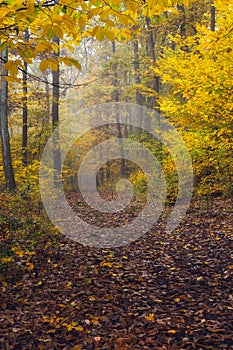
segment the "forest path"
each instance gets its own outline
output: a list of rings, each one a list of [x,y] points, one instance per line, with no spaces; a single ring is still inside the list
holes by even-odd
[[[164,233],[165,222],[161,221],[148,233],[129,245],[112,249],[97,249],[83,246],[62,237],[59,246],[38,248],[33,258],[34,268],[31,272],[27,270],[13,279],[9,278],[1,288],[1,313],[0,348],[4,350],[44,350],[61,349],[86,350],[99,349],[103,350],[146,349],[233,349],[233,297],[232,274],[233,269],[232,252],[233,237],[232,232],[232,201],[215,200],[207,211],[202,203],[193,203],[179,227],[172,234]]]

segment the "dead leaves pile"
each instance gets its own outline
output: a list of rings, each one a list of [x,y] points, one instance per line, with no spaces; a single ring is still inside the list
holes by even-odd
[[[1,275],[0,348],[4,350],[87,350],[166,349],[170,350],[195,349],[233,349],[233,299],[232,276],[233,267],[232,254],[232,218],[230,201],[219,201],[214,203],[209,211],[198,203],[194,203],[179,227],[171,234],[165,233],[163,220],[152,230],[137,241],[128,246],[112,249],[94,249],[63,239],[58,248],[47,245],[35,247],[35,254],[30,258],[34,268],[30,270],[15,270]]]

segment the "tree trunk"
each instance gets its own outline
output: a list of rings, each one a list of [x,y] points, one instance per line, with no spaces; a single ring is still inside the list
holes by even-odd
[[[216,12],[214,4],[214,1],[211,5],[211,10],[210,8],[211,16],[211,31],[215,31],[216,21]]]
[[[160,113],[161,115],[160,107],[158,101],[159,96],[160,92],[160,80],[159,76],[153,75],[152,76],[152,80],[151,89],[155,91],[155,96],[149,96],[147,100],[147,107],[152,108],[157,112],[155,116],[158,127],[160,126]],[[154,66],[156,62],[155,48],[154,50],[155,44],[155,42],[153,34],[153,29],[151,26],[151,22],[149,18],[147,16],[146,21],[148,32],[148,36],[147,40],[148,54],[152,62]],[[162,161],[162,144],[158,139],[157,142],[157,152],[156,156],[158,160]],[[150,118],[149,117],[147,122],[148,126],[151,126]]]
[[[55,185],[59,180],[60,182],[61,166],[60,144],[58,127],[59,119],[59,87],[59,80],[60,76],[59,65],[58,63],[58,70],[56,71],[52,71],[52,75],[53,91],[52,96],[53,94],[52,107],[52,123],[53,129],[57,128],[55,133],[54,131],[53,135],[54,155],[54,175]],[[58,46],[59,48],[60,42],[59,38],[55,36],[53,40]],[[59,56],[59,49],[57,55]]]
[[[181,39],[184,39],[184,41],[187,37],[187,30],[186,15],[185,6],[183,5],[178,5],[177,8],[179,12],[179,21],[180,35]],[[188,51],[188,49],[187,45],[183,45],[181,49],[186,52]]]
[[[120,122],[119,117],[119,112],[116,111],[116,120],[117,132],[117,136],[119,140],[118,142],[120,147],[120,176],[123,177],[125,176],[125,163],[124,150],[122,142],[122,131]],[[113,85],[114,87],[113,98],[115,102],[119,102],[120,96],[119,97],[118,85],[117,66],[116,62],[113,66],[113,72],[114,70],[113,77]],[[112,51],[114,55],[116,52],[116,46],[115,42],[112,42]]]
[[[6,47],[2,52],[1,57],[2,55],[1,70],[1,92],[0,124],[1,132],[2,152],[3,164],[4,172],[6,187],[10,192],[16,189],[13,167],[12,166],[11,154],[10,139],[8,121],[8,82],[4,79],[8,74],[7,70],[4,67],[4,63],[8,61],[8,48]]]
[[[45,86],[46,92],[45,90],[46,102],[46,110],[45,123],[48,127],[49,123],[50,111],[50,94],[49,87],[48,78],[45,72],[43,75],[43,77],[46,83]]]
[[[147,44],[148,51],[148,55],[151,59],[153,64],[155,64],[156,60],[154,48],[155,46],[153,35],[153,31],[152,31],[150,19],[147,16],[146,21],[148,33]],[[160,86],[160,80],[158,76],[154,75],[152,77],[152,82],[151,86],[152,90],[154,90],[157,95],[159,94]],[[149,98],[148,96],[147,103],[148,107],[151,108],[158,107],[158,104],[156,100],[155,96],[150,96]]]
[[[180,16],[180,21],[179,25],[180,29],[180,36],[183,40],[184,39],[187,37],[186,18],[185,6],[183,5],[179,5],[177,6]]]
[[[25,66],[23,73],[23,111],[22,120],[23,124],[22,129],[22,162],[23,166],[27,166],[28,160],[27,143],[28,145],[28,96],[27,98],[28,90],[27,84],[28,82],[27,73],[28,65],[26,61],[24,61],[24,68]],[[29,35],[28,28],[25,32],[25,40],[27,43],[29,39]]]
[[[59,79],[60,77],[59,66],[57,71],[52,71],[52,76],[53,92],[52,111],[52,125],[54,128],[57,127],[59,120]],[[59,38],[55,36],[53,40],[59,47],[60,42]],[[59,56],[59,51],[57,55]]]
[[[135,81],[136,85],[140,84],[141,82],[139,72],[139,60],[138,45],[138,41],[136,38],[133,43],[134,53],[134,69]],[[143,97],[141,93],[140,94],[139,90],[137,86],[136,95],[136,103],[140,105],[143,105]]]

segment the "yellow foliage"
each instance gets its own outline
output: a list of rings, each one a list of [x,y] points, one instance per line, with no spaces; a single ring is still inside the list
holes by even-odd
[[[175,126],[180,128],[192,156],[196,180],[198,187],[197,194],[208,195],[212,193],[230,193],[231,182],[230,175],[233,171],[231,142],[233,135],[232,129],[233,119],[232,111],[233,107],[233,62],[232,58],[233,48],[233,8],[229,1],[215,0],[216,12],[216,30],[212,31],[204,25],[197,25],[197,34],[184,40],[176,36],[171,40],[176,43],[176,49],[166,49],[163,56],[156,62],[155,73],[160,75],[166,88],[160,98],[160,105],[161,109]]]
[[[12,257],[4,257],[2,258],[1,259],[2,264],[3,263],[7,263],[12,261]]]
[[[55,24],[53,27],[54,32],[57,37],[61,39],[63,38],[63,30],[60,25]]]
[[[19,248],[18,247],[16,248],[17,247],[12,247],[12,249],[11,249],[14,253],[15,254],[21,258],[24,256],[24,252]]]
[[[51,57],[46,60],[47,61],[47,65],[51,70],[56,71],[58,70],[58,61],[55,59]]]
[[[4,64],[6,71],[7,69],[9,73],[13,75],[16,75],[18,72],[18,62],[16,61],[7,61],[9,62],[5,63],[5,66]]]
[[[34,268],[34,264],[29,262],[26,263],[28,269],[31,270],[35,269]]]
[[[38,52],[47,52],[51,51],[52,47],[51,44],[43,42],[36,44],[35,49]]]
[[[81,326],[79,326],[77,322],[74,322],[68,323],[65,318],[56,316],[57,315],[53,315],[51,316],[43,316],[43,321],[50,324],[51,325],[56,328],[66,327],[67,331],[71,331],[74,330],[78,331],[82,331],[85,329]]]
[[[45,59],[41,61],[39,67],[41,71],[45,71],[48,67],[48,63],[47,59]]]
[[[102,261],[100,264],[100,266],[105,267],[107,267],[112,268],[113,264],[112,262]]]
[[[129,0],[125,1],[119,0],[102,0],[98,1],[92,0],[87,3],[85,0],[64,0],[52,6],[52,11],[50,6],[46,3],[39,2],[35,0],[29,0],[25,2],[21,1],[10,1],[2,4],[0,14],[1,25],[0,42],[1,40],[0,52],[7,41],[8,49],[16,49],[22,61],[37,57],[42,52],[47,52],[52,56],[54,50],[52,40],[55,34],[61,40],[61,48],[66,47],[69,42],[78,44],[84,36],[92,36],[99,40],[106,38],[112,42],[116,37],[119,40],[128,40],[131,36],[131,28],[133,23],[135,25],[142,15],[151,17],[161,14],[170,7],[171,9],[180,1],[176,0],[148,0],[143,3],[139,0]],[[52,58],[48,61],[42,61],[39,68],[43,71],[50,67],[53,71],[57,69],[57,65]],[[15,62],[10,61],[8,68],[12,76],[17,75],[17,66]],[[28,28],[33,40],[25,42],[23,33]],[[79,69],[80,66],[73,64]],[[122,31],[122,36],[118,31]],[[189,2],[184,0],[185,3]]]
[[[145,316],[145,319],[149,321],[155,321],[155,317],[154,313],[152,313],[150,314]]]
[[[99,324],[99,320],[98,317],[93,317],[91,320],[92,324],[94,325],[98,325]]]

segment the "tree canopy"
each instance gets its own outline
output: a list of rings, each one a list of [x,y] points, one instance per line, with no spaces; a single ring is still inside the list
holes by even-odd
[[[130,0],[124,1],[118,0],[104,1],[106,0],[94,1],[79,0],[77,1],[65,0],[59,1],[9,0],[0,2],[0,43],[0,52],[7,45],[10,50],[14,50],[15,58],[10,59],[6,67],[10,74],[8,81],[12,80],[17,75],[18,69],[23,70],[25,61],[29,64],[37,57],[43,55],[43,59],[40,64],[40,70],[43,71],[49,68],[55,70],[58,68],[58,62],[61,62],[69,66],[73,65],[80,69],[80,64],[77,60],[66,55],[60,56],[58,61],[51,56],[51,53],[58,53],[58,48],[56,43],[52,40],[55,35],[61,40],[61,49],[65,49],[72,52],[75,45],[79,45],[83,37],[93,37],[101,41],[105,39],[112,41],[116,39],[120,40],[129,39],[133,32],[139,31],[138,21],[141,16],[160,16],[162,12],[177,5],[178,1],[150,0],[146,1]],[[30,30],[30,38],[26,43],[24,33],[26,30]]]

